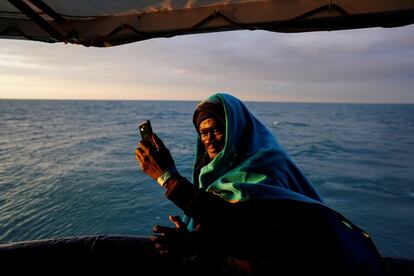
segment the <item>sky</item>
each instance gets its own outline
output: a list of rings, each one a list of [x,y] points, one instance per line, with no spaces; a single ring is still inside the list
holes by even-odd
[[[153,39],[109,48],[95,48],[61,43],[51,44],[18,40],[0,39],[0,99],[87,99],[110,100],[200,100],[218,92],[230,93],[243,100],[252,101],[327,102],[384,103],[414,103],[414,25],[388,29],[376,28],[340,31],[284,34],[261,31],[234,31]]]

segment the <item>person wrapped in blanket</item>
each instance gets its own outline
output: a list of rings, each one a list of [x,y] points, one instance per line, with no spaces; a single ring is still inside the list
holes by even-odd
[[[183,210],[185,216],[169,216],[176,227],[154,226],[152,240],[161,255],[179,258],[184,273],[202,275],[257,275],[311,273],[326,275],[385,275],[386,271],[380,255],[368,234],[356,226],[340,214],[326,206],[315,189],[291,158],[282,148],[272,134],[247,108],[241,101],[232,95],[219,93],[203,101],[197,106],[193,116],[193,121],[197,132],[196,151],[192,183],[180,175],[169,151],[158,136],[153,133],[153,144],[142,140],[136,151],[136,158],[143,171],[159,183],[165,190],[166,197]]]

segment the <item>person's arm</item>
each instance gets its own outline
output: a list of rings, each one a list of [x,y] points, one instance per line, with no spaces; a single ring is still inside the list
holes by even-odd
[[[192,183],[185,178],[179,175],[176,175],[166,182],[164,186],[166,189],[165,196],[177,206],[184,211],[186,215],[193,218],[202,223],[220,223],[231,215],[229,213],[235,213],[238,208],[237,206],[224,200],[219,196],[201,189],[197,189]]]
[[[189,232],[186,227],[177,227],[175,228],[154,226],[154,241],[156,245],[165,246],[170,249],[175,247],[177,249],[179,244],[184,246],[191,245],[193,248],[189,251],[194,252],[200,249],[204,251],[215,248],[221,244],[226,237],[234,237],[234,241],[239,241],[238,235],[247,227],[239,228],[243,223],[243,219],[246,214],[239,209],[239,204],[233,204],[226,201],[219,196],[201,189],[197,189],[193,184],[183,177],[182,178],[175,169],[175,173],[165,181],[156,181],[166,189],[166,197],[183,210],[186,215],[193,218],[200,223],[197,230]],[[159,180],[165,171],[175,168],[175,164],[168,150],[157,136],[153,134],[153,145],[146,141],[142,141],[136,151],[136,158],[143,171],[155,180]],[[225,249],[236,249],[236,247],[230,246]],[[226,241],[229,246],[232,242]]]
[[[144,172],[149,176],[155,180],[166,189],[166,197],[183,210],[185,214],[202,222],[212,223],[218,220],[220,216],[225,216],[227,211],[233,209],[231,204],[218,196],[200,189],[199,191],[193,184],[183,177],[179,175],[175,168],[175,163],[169,151],[161,140],[153,133],[153,142],[152,144],[147,141],[141,141],[140,146],[136,150],[136,159]],[[167,179],[162,178],[167,174]],[[173,172],[168,176],[168,172]]]

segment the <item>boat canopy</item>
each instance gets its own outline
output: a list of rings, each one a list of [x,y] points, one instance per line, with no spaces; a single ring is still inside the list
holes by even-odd
[[[414,23],[414,0],[244,0],[137,0],[87,0],[0,0],[0,38],[15,39],[24,39],[54,43],[59,42],[79,44],[86,46],[107,47],[159,37],[169,37],[187,34],[236,30],[263,30],[279,32],[295,32],[324,31],[376,27],[396,27]]]

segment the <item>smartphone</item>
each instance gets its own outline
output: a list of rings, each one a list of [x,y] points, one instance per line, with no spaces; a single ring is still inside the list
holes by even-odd
[[[152,133],[153,133],[150,121],[148,120],[147,120],[144,122],[139,124],[138,129],[139,127],[139,130],[142,140],[146,140],[152,143]]]

